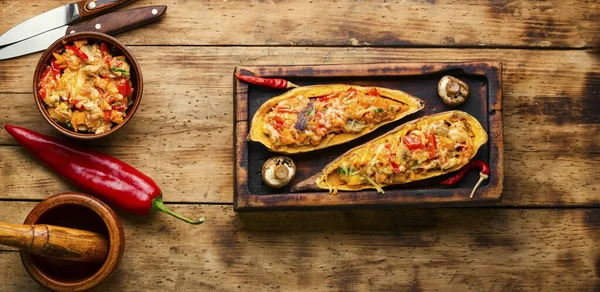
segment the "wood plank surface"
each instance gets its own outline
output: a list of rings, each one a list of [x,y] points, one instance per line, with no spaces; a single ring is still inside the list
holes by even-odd
[[[121,267],[114,277],[93,291],[420,291],[427,290],[472,291],[600,291],[600,119],[600,5],[599,1],[455,0],[336,1],[280,0],[138,0],[123,9],[152,5],[169,5],[165,17],[159,21],[116,36],[138,57],[145,79],[143,100],[134,118],[114,136],[84,144],[124,160],[150,176],[160,185],[169,208],[188,217],[205,216],[208,220],[200,226],[187,225],[163,213],[141,218],[117,210],[125,229],[126,247]],[[238,66],[422,62],[447,62],[494,61],[503,62],[504,140],[504,191],[501,201],[489,208],[396,209],[349,211],[254,213],[233,213],[233,69]],[[7,133],[0,129],[0,222],[20,223],[39,200],[53,194],[76,190],[23,151]],[[63,138],[42,119],[34,106],[31,79],[40,53],[0,62],[0,125],[11,123]],[[16,249],[0,246],[0,291],[44,291],[25,272]],[[0,1],[0,33],[29,18],[69,2],[62,0]]]
[[[134,54],[139,58],[145,77],[145,92],[140,108],[130,123],[112,137],[88,143],[137,167],[155,179],[163,189],[166,202],[192,202],[231,203],[233,194],[233,101],[232,72],[236,65],[299,64],[375,62],[422,62],[465,61],[477,59],[487,59],[503,61],[503,81],[505,150],[505,180],[503,198],[499,205],[520,206],[550,206],[599,204],[600,199],[599,164],[600,150],[600,98],[600,56],[583,51],[494,50],[484,49],[426,49],[350,48],[192,47],[133,47]],[[47,134],[60,135],[44,122],[34,105],[30,79],[36,59],[35,55],[0,63],[0,95],[0,99],[12,101],[0,104],[0,121],[32,128]],[[41,199],[49,195],[73,189],[28,157],[18,147],[1,147],[0,152],[0,170],[3,174],[0,184],[1,198]],[[0,145],[16,145],[13,139],[4,131],[0,131]]]
[[[324,1],[293,0],[289,1],[254,1],[232,0],[227,1],[141,0],[124,8],[152,5],[168,5],[166,17],[159,22],[124,33],[121,37],[126,44],[162,45],[276,45],[333,46],[410,46],[529,47],[582,48],[600,46],[600,8],[597,1],[582,0],[574,1],[506,1],[463,1],[441,0],[356,1],[352,0]],[[33,5],[22,1],[5,1],[0,12],[0,32],[4,32],[19,23],[43,12],[65,4],[64,0],[38,0]]]
[[[204,225],[194,226],[185,224],[163,214],[145,218],[123,216],[126,244],[124,256],[118,274],[94,291],[131,291],[150,290],[195,291],[202,290],[235,291],[264,290],[287,291],[417,291],[425,290],[492,291],[536,290],[545,291],[592,291],[600,288],[600,209],[524,210],[498,209],[408,209],[374,211],[253,213],[235,214],[230,206],[169,205],[176,211],[186,214],[202,214],[208,218]],[[39,291],[37,284],[28,278],[17,253],[6,248],[0,248],[0,265],[7,268],[0,269],[3,288],[14,291]],[[21,222],[34,204],[30,202],[2,202],[0,221]]]

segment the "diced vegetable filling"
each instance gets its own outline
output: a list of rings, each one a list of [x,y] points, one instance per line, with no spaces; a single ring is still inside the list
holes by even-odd
[[[46,68],[39,83],[39,95],[46,105],[51,118],[76,132],[86,132],[99,134],[110,130],[114,123],[121,123],[126,116],[126,110],[132,102],[131,97],[134,90],[130,80],[130,67],[124,56],[113,57],[105,43],[88,44],[86,39],[81,41],[75,41],[73,45],[67,45],[59,51],[52,53],[54,57]]]
[[[277,146],[290,145],[294,146],[317,145],[325,139],[330,139],[334,136],[341,133],[358,133],[369,126],[393,119],[399,112],[408,110],[408,106],[398,101],[381,97],[376,88],[372,88],[369,92],[361,92],[352,87],[343,92],[336,92],[328,95],[308,98],[300,95],[279,102],[266,114],[262,132]]]
[[[337,170],[339,177],[345,184],[357,186],[364,184],[372,185],[379,190],[384,185],[414,180],[416,175],[433,170],[446,170],[456,166],[466,164],[475,150],[473,146],[475,135],[469,128],[468,122],[464,119],[457,117],[426,123],[426,121],[411,125],[405,135],[393,135],[385,139],[370,143],[364,148],[349,155],[340,165]]]

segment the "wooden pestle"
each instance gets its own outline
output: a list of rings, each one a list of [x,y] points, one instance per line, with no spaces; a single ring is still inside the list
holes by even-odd
[[[15,247],[37,255],[75,261],[86,262],[102,262],[107,258],[109,243],[106,237],[97,233],[84,230],[75,229],[43,224],[30,225],[12,224],[0,222],[0,244]]]

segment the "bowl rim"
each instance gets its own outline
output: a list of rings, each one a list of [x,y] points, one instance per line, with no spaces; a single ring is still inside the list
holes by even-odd
[[[50,289],[60,291],[80,291],[90,289],[102,283],[110,277],[117,269],[121,261],[125,247],[124,232],[121,222],[115,212],[107,205],[98,199],[86,194],[74,192],[67,192],[58,194],[47,198],[34,207],[25,219],[24,224],[35,224],[42,215],[55,208],[69,205],[73,205],[86,208],[99,216],[103,221],[108,231],[109,237],[109,251],[106,260],[96,273],[87,278],[78,281],[70,282],[64,282],[58,281],[48,276],[34,264],[30,253],[26,251],[20,251],[20,256],[25,269],[32,278],[41,285]]]
[[[88,140],[103,138],[113,133],[122,127],[133,117],[139,106],[143,93],[143,77],[139,63],[131,51],[123,44],[115,38],[107,34],[96,32],[80,32],[69,34],[58,39],[47,48],[40,57],[33,74],[33,96],[39,112],[50,125],[63,134],[69,137],[77,139]],[[123,122],[115,125],[108,131],[102,134],[86,133],[80,133],[69,130],[57,122],[50,118],[45,105],[39,96],[38,85],[41,76],[51,57],[53,52],[67,44],[80,39],[90,39],[109,43],[120,50],[130,62],[133,73],[130,79],[133,80],[135,75],[136,86],[133,103],[129,108],[126,116]]]

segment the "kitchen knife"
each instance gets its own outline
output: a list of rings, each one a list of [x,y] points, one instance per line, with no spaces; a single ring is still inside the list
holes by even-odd
[[[78,2],[68,4],[51,10],[29,19],[15,26],[0,36],[0,47],[8,45],[37,35],[44,32],[85,19],[95,16],[135,0],[83,0]]]
[[[100,16],[87,23],[60,27],[14,44],[0,48],[0,60],[12,58],[40,51],[47,49],[50,45],[58,39],[66,35],[71,33],[87,31],[94,32],[99,32],[109,34],[116,34],[159,19],[166,13],[167,6],[162,5],[160,6],[150,6],[126,10],[120,10]]]

